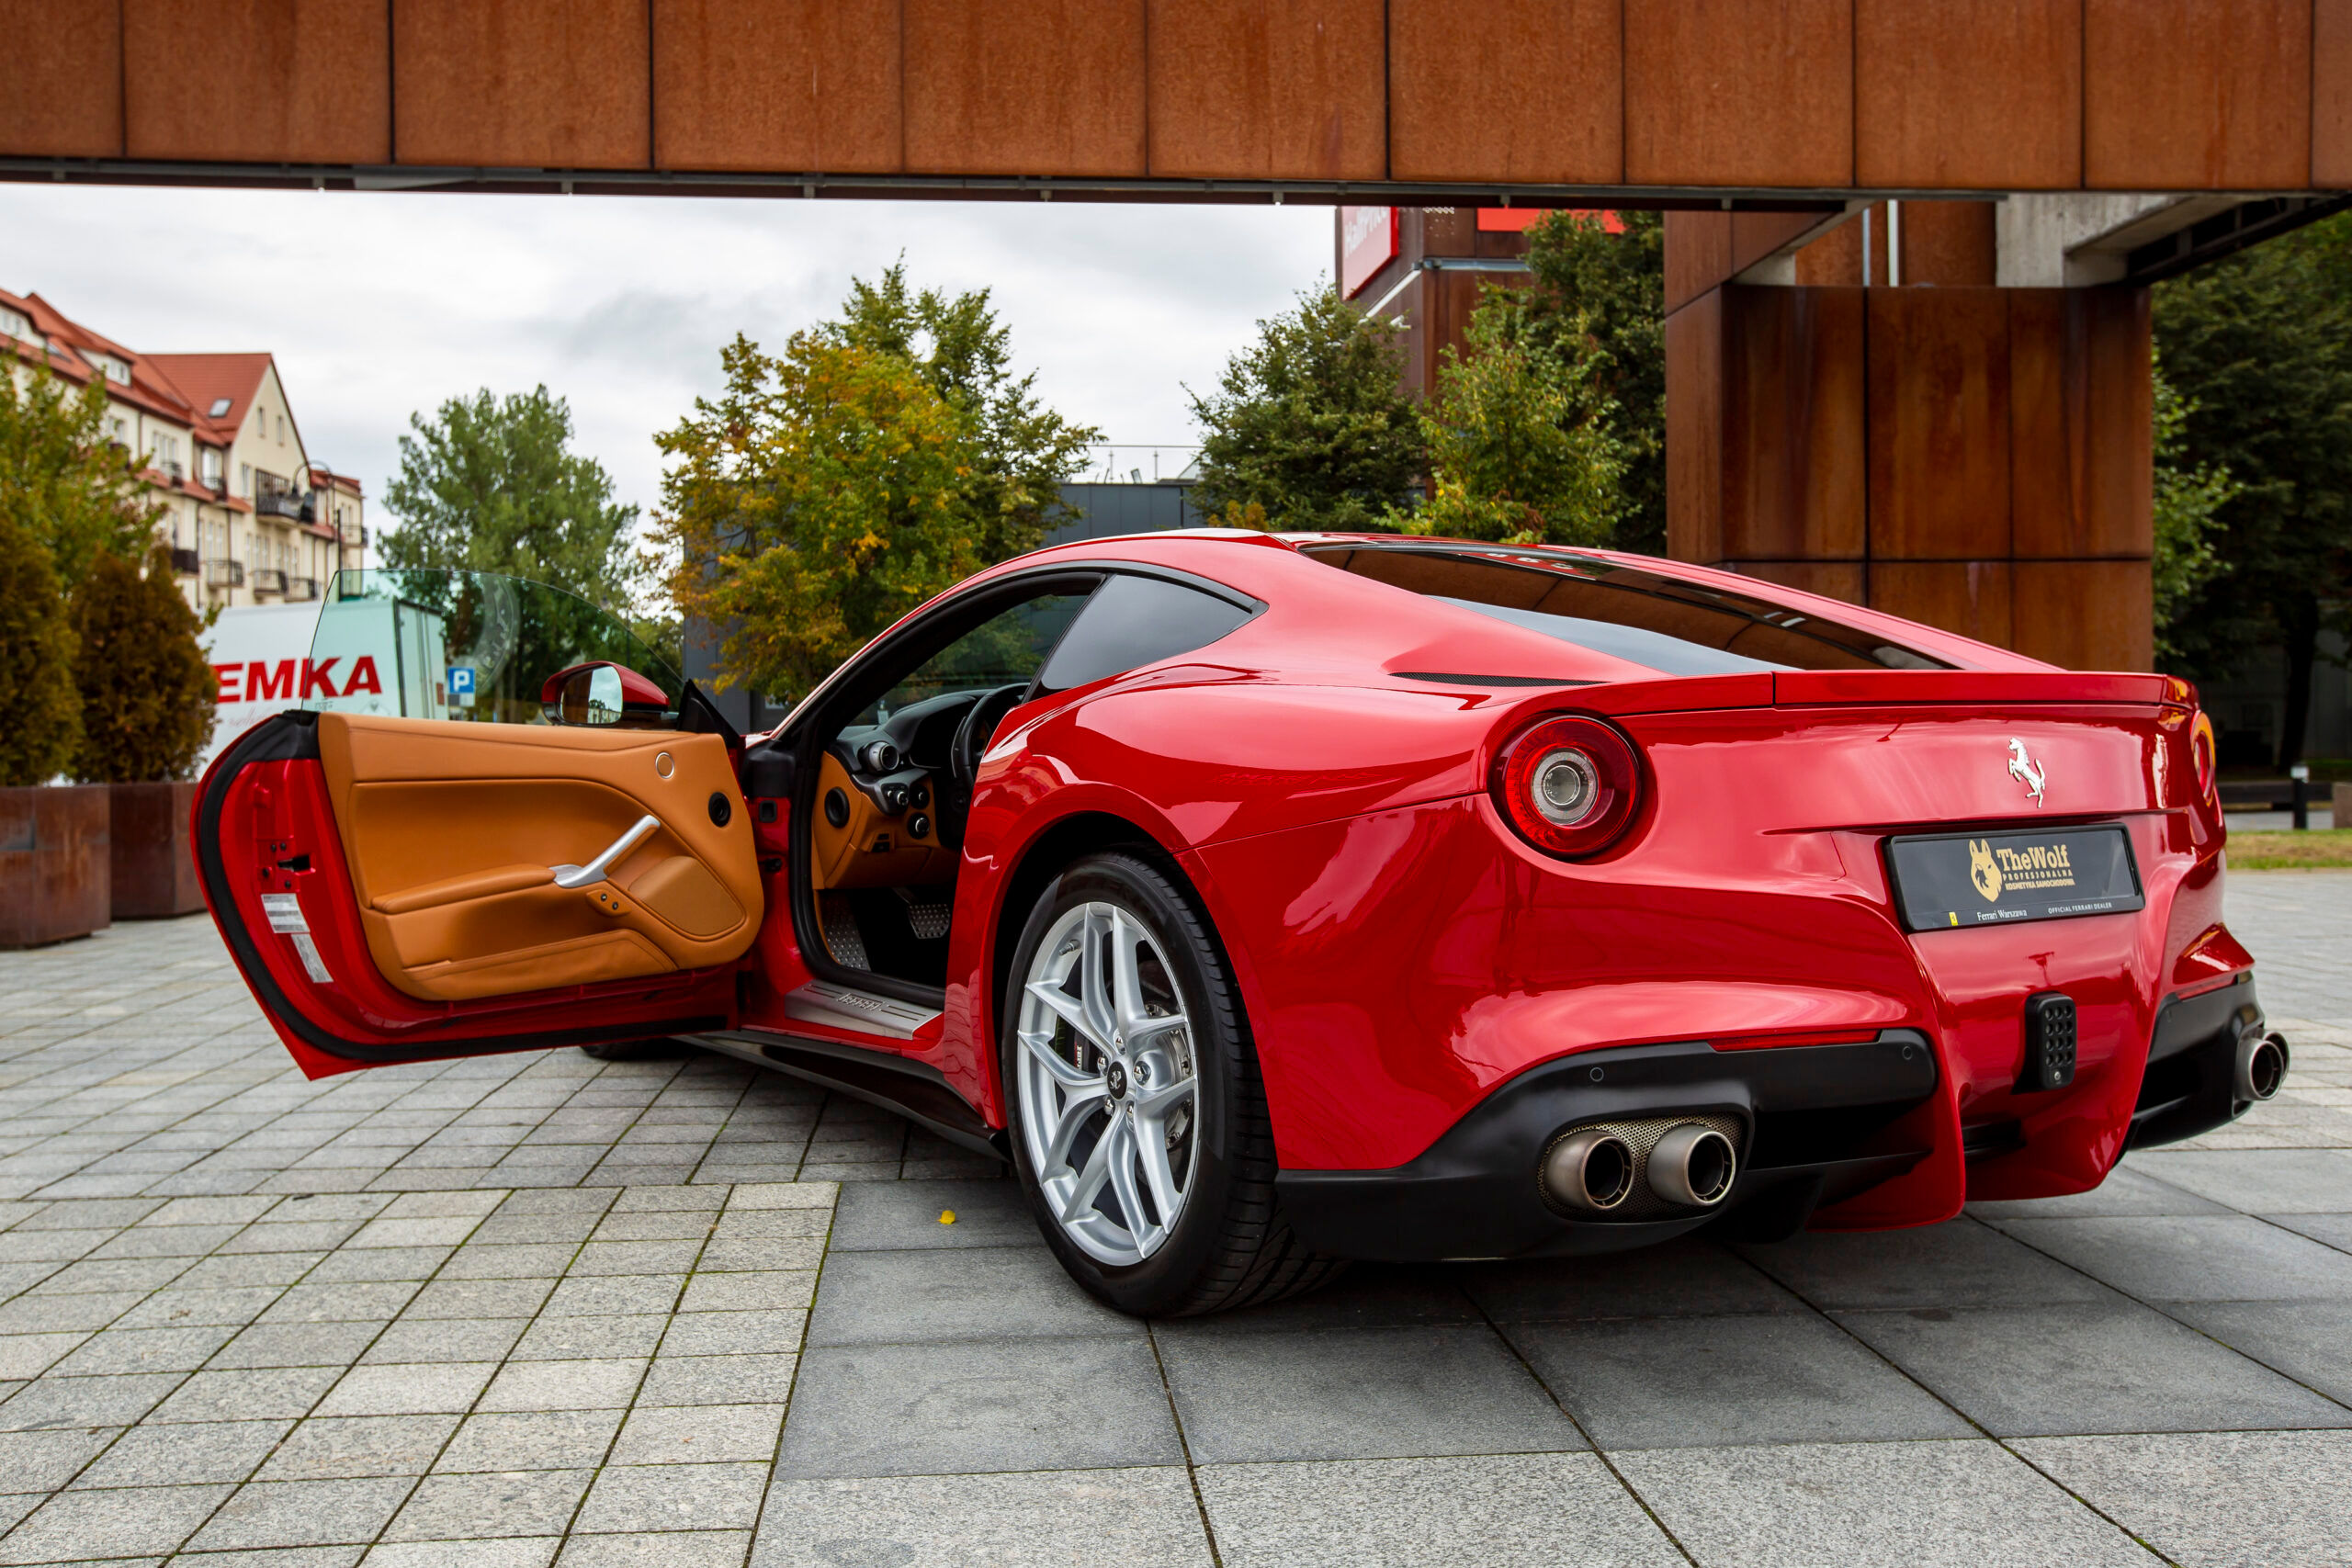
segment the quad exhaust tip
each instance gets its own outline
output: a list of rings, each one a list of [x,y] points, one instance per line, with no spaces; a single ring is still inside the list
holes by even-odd
[[[1605,1127],[1587,1127],[1558,1140],[1545,1156],[1542,1177],[1546,1190],[1558,1201],[1570,1208],[1598,1214],[1621,1206],[1634,1191],[1636,1163],[1633,1148],[1623,1136]]]
[[[2234,1068],[2234,1097],[2241,1101],[2263,1101],[2273,1098],[2282,1085],[2290,1062],[2287,1043],[2279,1033],[2250,1031],[2239,1039]]]
[[[1736,1170],[1736,1155],[1730,1141],[1718,1132],[1693,1122],[1683,1122],[1668,1130],[1653,1148],[1645,1167],[1650,1188],[1667,1201],[1684,1206],[1706,1208],[1721,1203],[1731,1190]]]
[[[1732,1190],[1738,1168],[1735,1146],[1723,1133],[1693,1121],[1673,1124],[1643,1154],[1646,1130],[1600,1123],[1578,1129],[1555,1141],[1543,1160],[1541,1178],[1547,1195],[1565,1209],[1604,1215],[1622,1207],[1643,1184],[1654,1197],[1680,1208],[1708,1209],[1722,1203]]]

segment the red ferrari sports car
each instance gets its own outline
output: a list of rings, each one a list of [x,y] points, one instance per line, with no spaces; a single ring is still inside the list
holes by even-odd
[[[1010,1161],[1057,1255],[1097,1295],[1138,1314],[1214,1311],[1304,1288],[1347,1260],[1484,1258],[1623,1249],[1707,1227],[1746,1238],[1934,1223],[1973,1198],[2060,1195],[2097,1187],[2127,1148],[2197,1134],[2277,1091],[2288,1062],[2222,915],[2223,839],[2211,731],[2189,685],[2157,674],[2072,672],[1900,619],[1717,571],[1622,554],[1409,538],[1204,532],[1072,543],[996,566],[909,615],[838,670],[769,734],[741,737],[690,682],[672,699],[619,623],[579,601],[514,579],[424,572],[345,573],[323,609],[304,690],[313,700],[248,732],[205,775],[197,833],[209,904],[247,982],[306,1073],[486,1052],[683,1038],[891,1106],[941,1136]]]

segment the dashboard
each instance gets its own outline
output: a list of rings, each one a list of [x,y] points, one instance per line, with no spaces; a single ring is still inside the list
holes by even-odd
[[[820,763],[817,810],[812,822],[812,885],[819,889],[934,885],[953,881],[961,826],[950,774],[951,753],[957,732],[973,705],[991,694],[981,689],[943,694],[903,707],[878,724],[847,727],[828,742]]]

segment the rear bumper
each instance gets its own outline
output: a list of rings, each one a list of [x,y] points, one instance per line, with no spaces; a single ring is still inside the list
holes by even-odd
[[[1337,1257],[1400,1261],[1606,1252],[1644,1246],[1714,1222],[1759,1239],[1797,1230],[1817,1206],[1846,1199],[1910,1169],[1930,1152],[1921,1110],[1933,1104],[1939,1079],[1935,1055],[1924,1033],[1891,1029],[1864,1043],[1725,1052],[1699,1042],[1581,1052],[1530,1069],[1498,1088],[1419,1157],[1398,1168],[1362,1170],[1285,1170],[1277,1177],[1277,1191],[1291,1226],[1308,1246]],[[1730,1194],[1717,1207],[1647,1220],[1571,1219],[1546,1202],[1537,1177],[1542,1156],[1560,1131],[1592,1121],[1683,1115],[1730,1116],[1741,1124],[1740,1168]]]
[[[2236,983],[2188,998],[2174,998],[2159,1011],[2140,1091],[2131,1120],[2128,1147],[2143,1148],[2191,1138],[2236,1119],[2254,1102],[2238,1094],[2236,1061],[2239,1040],[2266,1027],[2251,971],[2240,973]]]

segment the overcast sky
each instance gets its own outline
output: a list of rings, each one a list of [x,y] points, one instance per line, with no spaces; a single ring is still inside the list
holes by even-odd
[[[1329,208],[769,200],[112,188],[0,184],[0,288],[41,295],[65,314],[139,351],[272,351],[311,457],[364,481],[372,522],[410,413],[483,386],[506,393],[543,382],[571,403],[579,448],[603,461],[625,500],[650,511],[658,502],[660,458],[650,439],[718,386],[718,348],[739,329],[767,344],[833,311],[853,276],[872,276],[902,254],[918,285],[989,289],[1047,402],[1124,444],[1194,441],[1182,384],[1204,389],[1262,318],[1329,271],[1333,224]],[[1118,467],[1151,470],[1148,454],[1122,454]]]

